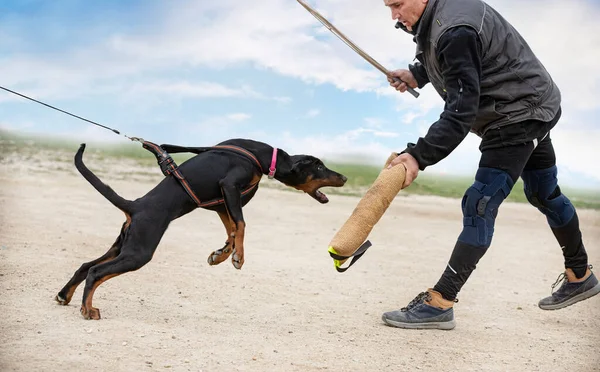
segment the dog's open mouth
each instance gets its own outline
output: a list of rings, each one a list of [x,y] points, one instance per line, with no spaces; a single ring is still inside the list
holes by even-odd
[[[324,204],[328,202],[329,202],[329,200],[327,196],[322,192],[318,189],[317,189],[310,193],[309,194],[309,195],[321,203]]]

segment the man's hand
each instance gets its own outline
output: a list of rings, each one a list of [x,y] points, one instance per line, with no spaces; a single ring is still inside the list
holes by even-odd
[[[418,87],[418,84],[412,73],[408,70],[404,69],[400,69],[391,72],[391,75],[400,79],[402,82],[397,81],[388,76],[388,80],[390,85],[400,92],[405,92],[409,86],[414,89]]]
[[[416,159],[411,155],[407,153],[403,153],[391,161],[387,168],[389,169],[394,166],[403,165],[406,169],[406,174],[404,183],[402,189],[407,187],[417,178],[419,170],[419,165]]]

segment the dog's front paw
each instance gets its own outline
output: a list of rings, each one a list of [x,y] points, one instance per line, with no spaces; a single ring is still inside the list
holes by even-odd
[[[244,258],[243,253],[240,253],[236,250],[238,249],[234,249],[232,257],[232,263],[235,268],[239,270],[240,269],[241,269],[244,263]]]
[[[210,254],[207,260],[208,264],[212,266],[212,265],[216,265],[219,264],[227,259],[231,253],[231,249],[227,244],[224,248],[216,250]]]

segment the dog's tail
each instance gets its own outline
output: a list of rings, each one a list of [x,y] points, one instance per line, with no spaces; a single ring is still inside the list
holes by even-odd
[[[115,206],[128,214],[132,213],[133,202],[125,199],[117,194],[112,188],[105,184],[84,164],[82,159],[86,144],[82,143],[75,156],[74,162],[77,169],[92,186]]]

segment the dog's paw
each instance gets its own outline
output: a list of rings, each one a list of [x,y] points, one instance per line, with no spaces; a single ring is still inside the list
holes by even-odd
[[[90,307],[92,308],[88,309],[84,306],[82,306],[80,310],[81,313],[84,318],[84,319],[88,320],[92,319],[93,320],[97,320],[101,319],[100,312],[98,308]]]
[[[236,250],[233,251],[232,259],[232,263],[235,268],[239,270],[240,269],[241,269],[244,263],[244,258],[242,254],[238,254]]]
[[[209,265],[215,265],[219,264],[225,260],[227,259],[231,252],[230,248],[226,246],[226,247],[217,250],[211,253],[208,258],[207,261]]]
[[[55,297],[55,301],[59,304],[65,306],[69,304],[70,300],[65,299],[59,294],[58,293]]]

